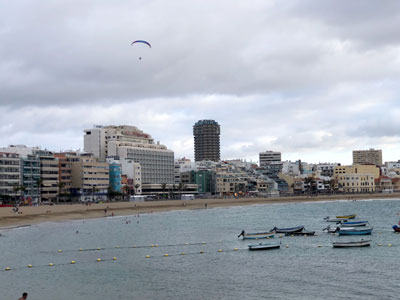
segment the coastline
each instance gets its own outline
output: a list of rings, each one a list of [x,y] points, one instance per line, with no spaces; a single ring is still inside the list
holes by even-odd
[[[89,206],[82,204],[72,204],[46,205],[35,207],[20,207],[18,215],[12,211],[12,207],[0,207],[0,230],[8,229],[36,224],[44,222],[54,222],[84,219],[99,218],[113,215],[120,216],[177,210],[204,209],[208,209],[218,207],[241,206],[259,204],[274,204],[295,203],[352,200],[385,199],[391,199],[400,198],[400,193],[395,193],[391,194],[372,194],[350,195],[333,195],[311,196],[274,197],[264,198],[227,198],[184,200],[172,200],[141,202],[119,202],[92,204]]]

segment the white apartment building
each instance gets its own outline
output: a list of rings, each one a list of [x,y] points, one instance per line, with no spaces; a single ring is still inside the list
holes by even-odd
[[[84,151],[91,153],[102,161],[107,157],[114,157],[119,159],[121,163],[125,160],[131,160],[141,165],[141,184],[161,184],[165,183],[170,184],[174,184],[174,152],[170,150],[165,146],[160,144],[159,142],[155,143],[153,139],[149,134],[145,133],[134,126],[123,125],[119,126],[96,126],[95,128],[85,130],[84,141]]]
[[[272,162],[281,162],[281,152],[270,151],[266,151],[264,152],[260,152],[259,155],[259,161],[260,167],[264,166]]]
[[[21,164],[20,159],[18,154],[14,153],[10,153],[0,152],[0,197],[3,198],[4,196],[4,200],[16,200],[21,195],[21,191],[19,191],[17,187],[21,186]]]

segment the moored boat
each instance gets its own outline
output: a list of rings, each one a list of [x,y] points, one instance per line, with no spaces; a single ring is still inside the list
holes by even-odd
[[[342,220],[341,225],[343,227],[353,227],[366,226],[368,223],[368,221],[349,221],[343,222]]]
[[[341,235],[368,235],[372,233],[373,227],[339,227],[338,234]]]
[[[323,229],[323,231],[327,230],[328,233],[336,233],[340,228],[339,226],[335,226],[329,225],[329,226]]]
[[[392,227],[395,232],[399,232],[400,234],[400,227],[396,225],[393,225]]]
[[[336,217],[336,218],[343,219],[353,219],[358,215],[354,214],[350,214],[352,215],[337,216]]]
[[[361,247],[370,246],[371,240],[365,240],[363,239],[359,241],[340,242],[333,242],[332,244],[334,248],[354,247]]]
[[[341,218],[333,218],[327,217],[323,219],[327,222],[337,222],[346,221],[349,219]]]
[[[242,236],[243,239],[264,239],[273,238],[275,234],[275,232],[261,232],[251,233],[247,233],[244,231],[242,231],[238,236],[238,238]]]
[[[270,231],[273,231],[277,233],[290,233],[299,232],[303,231],[304,227],[304,225],[301,225],[301,226],[286,228],[279,228],[275,227]]]
[[[280,244],[262,243],[258,243],[260,244],[250,244],[248,245],[248,249],[253,251],[254,250],[267,250],[278,249],[280,248]]]
[[[315,235],[315,231],[301,231],[299,232],[286,232],[285,235],[288,236],[294,235],[297,236],[313,236]]]

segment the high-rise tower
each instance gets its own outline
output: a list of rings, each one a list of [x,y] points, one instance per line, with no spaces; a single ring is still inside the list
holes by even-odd
[[[220,125],[216,121],[212,120],[200,120],[193,125],[194,142],[195,161],[204,161],[202,160],[219,161],[220,159]]]

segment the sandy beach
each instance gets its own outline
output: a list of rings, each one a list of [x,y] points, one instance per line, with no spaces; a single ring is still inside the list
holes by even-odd
[[[400,198],[400,193],[392,194],[335,195],[313,196],[280,197],[260,198],[229,198],[184,200],[153,201],[140,203],[130,202],[121,202],[94,204],[89,205],[79,204],[74,204],[44,205],[36,207],[20,207],[18,213],[14,212],[11,207],[4,207],[0,208],[0,228],[4,229],[35,224],[43,222],[51,222],[95,218],[99,218],[113,215],[120,216],[167,211],[174,210],[197,209],[208,209],[216,207],[238,206],[260,204],[296,203],[305,202],[348,200],[375,199],[381,199]]]

